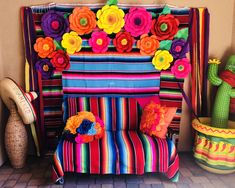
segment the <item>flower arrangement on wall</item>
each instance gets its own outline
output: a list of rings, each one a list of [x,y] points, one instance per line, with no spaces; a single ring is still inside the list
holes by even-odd
[[[144,8],[137,7],[133,7],[125,12],[115,4],[108,3],[96,12],[87,7],[75,7],[72,12],[63,14],[54,10],[50,10],[43,15],[41,21],[41,26],[45,36],[37,39],[33,49],[38,53],[39,59],[36,64],[36,69],[40,71],[43,79],[48,79],[53,75],[54,70],[61,71],[69,69],[70,65],[69,60],[69,56],[83,51],[83,39],[86,39],[91,49],[95,53],[103,53],[108,52],[111,43],[117,52],[122,53],[132,52],[134,44],[138,48],[141,55],[148,56],[152,56],[152,64],[158,71],[171,69],[176,78],[185,78],[191,70],[191,66],[186,56],[188,49],[188,45],[187,41],[188,35],[188,28],[183,28],[179,29],[179,20],[171,14],[171,9],[166,5],[161,13],[157,14],[149,11]]]

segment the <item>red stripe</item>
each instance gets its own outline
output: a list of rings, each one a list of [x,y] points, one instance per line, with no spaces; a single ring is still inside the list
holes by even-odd
[[[144,152],[143,146],[141,141],[136,131],[127,131],[129,132],[129,136],[134,147],[134,149],[133,147],[135,154],[134,152],[135,162],[135,174],[143,174],[144,172],[145,161]]]
[[[61,86],[62,84],[62,79],[51,79],[49,80],[42,80],[42,85],[45,86]]]
[[[188,24],[189,22],[189,15],[174,15],[174,17],[178,19],[181,25],[182,24]]]
[[[90,159],[90,173],[95,174],[99,174],[100,172],[100,155],[99,140],[93,140],[93,141],[89,143],[89,147]]]
[[[138,111],[137,106],[137,101],[135,99],[131,98],[129,100],[128,98],[129,104],[129,108],[128,110],[129,114],[128,112],[129,120],[129,126],[128,130],[137,130],[138,126],[137,121],[138,123],[137,119],[138,121],[138,114],[137,109]]]
[[[116,108],[116,103],[115,98],[111,98],[112,113],[112,130],[115,131],[116,129],[116,115],[117,117]]]
[[[95,116],[99,116],[98,102],[98,98],[92,97],[91,97],[89,101],[90,101],[90,110]]]
[[[180,84],[181,87],[183,87],[183,83],[182,82],[178,82],[168,81],[161,80],[160,86],[161,85],[160,87],[161,89],[164,88],[179,89],[178,83],[179,84]]]

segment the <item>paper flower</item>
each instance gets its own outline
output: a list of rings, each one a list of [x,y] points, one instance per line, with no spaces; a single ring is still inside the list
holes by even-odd
[[[77,133],[82,134],[87,134],[89,130],[92,126],[93,122],[90,121],[86,119],[84,119],[80,125],[76,130]]]
[[[96,18],[95,13],[91,11],[88,7],[76,7],[73,11],[71,15],[69,16],[70,28],[78,33],[78,35],[82,35],[91,33],[96,26]]]
[[[98,19],[97,24],[99,28],[104,30],[107,34],[116,33],[118,33],[124,25],[125,23],[124,19],[124,15],[125,15],[123,10],[119,9],[116,5],[110,5],[112,6],[106,5],[101,9],[99,10],[98,11],[96,15]]]
[[[96,116],[93,115],[93,113],[85,111],[81,111],[83,112],[80,112],[76,115],[73,116],[68,119],[65,127],[63,133],[63,135],[67,140],[72,141],[79,143],[85,143],[93,141],[94,139],[98,139],[102,137],[104,133],[104,124],[102,120]]]
[[[190,64],[188,59],[186,58],[182,58],[184,59],[179,59],[175,61],[174,65],[171,67],[171,71],[175,76],[177,78],[184,78],[188,76],[188,75],[191,71],[191,64]]]
[[[151,31],[152,34],[156,35],[158,40],[171,40],[175,37],[174,36],[178,31],[179,21],[173,15],[169,14],[165,15],[161,15],[156,19],[152,20],[152,24]]]
[[[36,70],[40,72],[43,79],[48,79],[52,77],[54,73],[54,69],[53,66],[49,60],[50,59],[41,59],[37,61],[35,65]]]
[[[80,144],[85,143],[86,143],[90,142],[94,140],[94,137],[89,135],[82,135],[78,134],[75,139],[76,143]]]
[[[98,53],[102,53],[107,51],[108,50],[108,46],[110,42],[110,39],[106,33],[102,31],[96,31],[98,32],[93,32],[91,36],[91,37],[88,42],[89,44],[92,48],[93,52]]]
[[[156,36],[155,35],[149,36],[147,35],[149,34],[143,34],[145,35],[141,35],[140,40],[137,41],[137,49],[138,47],[140,49],[140,53],[143,55],[154,55],[154,54],[158,48],[159,46],[159,41],[158,41]]]
[[[132,36],[137,37],[143,34],[148,34],[150,30],[151,26],[151,22],[152,18],[151,14],[144,8],[136,8],[134,7],[129,9],[129,14],[128,12],[125,16],[125,25],[124,27],[126,31],[130,32]]]
[[[50,10],[44,14],[43,15],[41,21],[41,26],[43,31],[46,36],[54,38],[56,40],[61,40],[63,34],[67,32],[69,32],[69,25],[68,20],[64,18],[63,13],[52,10]]]
[[[38,56],[42,58],[45,58],[49,56],[52,52],[56,50],[56,47],[54,43],[52,38],[48,37],[44,38],[41,37],[37,39],[35,44],[34,45],[34,49],[37,53],[38,51]]]
[[[68,55],[62,50],[59,50],[54,52],[48,57],[52,59],[50,60],[53,65],[54,66],[56,70],[61,71],[69,69],[70,65],[69,59],[70,59]]]
[[[62,38],[61,44],[66,50],[68,54],[74,54],[75,52],[79,52],[81,50],[82,46],[82,40],[80,36],[78,36],[78,34],[76,32],[72,31],[69,33],[65,33]]]
[[[132,50],[133,42],[134,44],[134,39],[130,34],[129,32],[119,32],[119,34],[118,32],[113,40],[113,43],[116,48],[118,52],[130,52]]]
[[[77,132],[76,130],[80,125],[83,121],[85,119],[86,119],[92,122],[95,122],[95,117],[91,112],[83,111],[81,112],[80,112],[76,115],[71,117],[68,119],[65,127],[64,130],[68,130],[69,131],[73,134],[76,134]]]
[[[182,58],[184,58],[186,54],[188,51],[188,45],[187,45],[185,40],[181,39],[176,39],[174,40],[173,41],[171,47],[170,52],[175,59]]]
[[[171,64],[171,63],[173,60],[173,56],[166,50],[158,50],[155,54],[155,55],[152,60],[152,64],[154,65],[157,70],[165,70],[169,68]]]

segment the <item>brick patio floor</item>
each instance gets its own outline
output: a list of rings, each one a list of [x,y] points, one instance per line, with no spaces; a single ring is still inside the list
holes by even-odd
[[[65,182],[64,186],[59,185],[55,185],[51,182],[50,177],[51,170],[50,168],[50,164],[52,160],[52,156],[47,156],[43,158],[29,157],[28,158],[26,167],[22,169],[12,169],[7,161],[0,169],[0,187],[14,187],[21,188],[25,187],[29,188],[38,187],[49,187],[53,188],[59,187],[76,188],[164,188],[162,187],[169,188],[226,188],[235,188],[235,173],[227,175],[219,175],[210,173],[205,171],[199,167],[195,164],[191,153],[180,153],[180,179],[178,183],[172,183],[164,176],[160,174],[146,174],[142,176],[134,175],[90,175],[68,174],[65,175]]]

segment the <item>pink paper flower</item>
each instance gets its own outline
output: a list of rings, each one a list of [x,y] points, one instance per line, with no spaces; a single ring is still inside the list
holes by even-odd
[[[151,28],[152,16],[145,8],[138,8],[132,7],[134,8],[130,8],[129,13],[126,14],[124,20],[125,18],[125,26],[124,26],[126,31],[130,32],[132,36],[137,37],[143,34],[148,34]]]
[[[191,64],[190,64],[188,59],[186,58],[182,58],[184,59],[179,59],[175,61],[174,65],[172,66],[171,71],[175,76],[177,78],[184,78],[188,76],[188,75],[191,71]]]
[[[92,48],[93,52],[98,53],[102,53],[107,51],[108,50],[108,46],[110,42],[110,38],[108,37],[107,33],[106,33],[102,31],[96,31],[98,32],[93,32],[91,36],[91,37],[88,42],[89,44]]]

